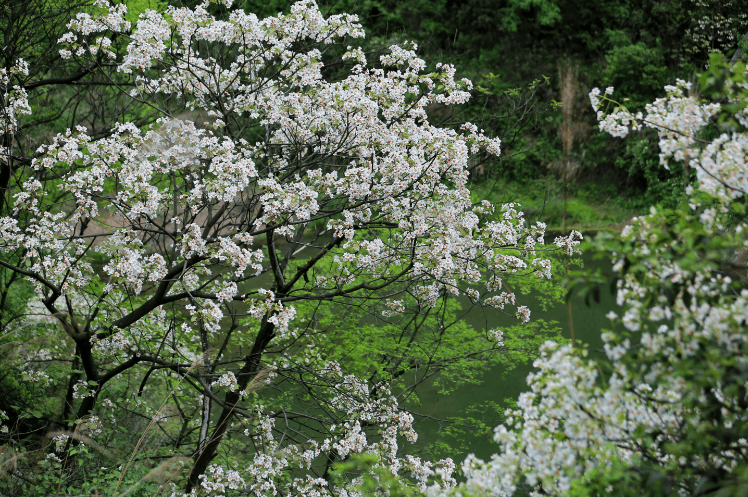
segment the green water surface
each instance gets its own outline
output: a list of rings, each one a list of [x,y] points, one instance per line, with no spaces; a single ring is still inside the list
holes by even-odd
[[[525,379],[533,369],[532,360],[509,370],[502,366],[491,367],[483,373],[482,384],[464,386],[446,396],[440,395],[432,385],[422,385],[419,394],[419,403],[411,402],[403,407],[410,407],[416,418],[415,425],[420,437],[415,446],[405,450],[417,450],[426,448],[435,441],[445,442],[451,447],[450,456],[459,464],[470,452],[485,460],[498,450],[498,445],[492,441],[492,433],[478,434],[469,428],[460,434],[458,439],[445,434],[450,425],[449,418],[466,417],[466,407],[491,401],[501,405],[499,412],[503,413],[510,404],[507,400],[516,400],[520,393],[529,389]],[[599,302],[590,301],[588,305],[581,293],[573,294],[570,300],[575,339],[578,345],[587,344],[593,354],[602,354],[601,330],[610,327],[610,321],[605,315],[616,308],[615,297],[606,290],[602,290]],[[517,295],[518,303],[529,306],[532,311],[532,318],[558,322],[557,326],[561,328],[563,337],[571,339],[567,306],[561,302],[542,311],[536,295]],[[465,317],[475,329],[498,328],[516,323],[497,311],[490,309],[473,308]],[[471,414],[492,428],[501,423],[501,416],[496,413],[496,409],[482,409]],[[611,274],[611,264],[606,260],[592,260],[591,256],[587,255],[582,258],[585,268],[600,268],[604,274]],[[424,456],[444,456],[437,451],[434,455],[425,450]],[[414,413],[424,414],[431,417],[420,416]]]

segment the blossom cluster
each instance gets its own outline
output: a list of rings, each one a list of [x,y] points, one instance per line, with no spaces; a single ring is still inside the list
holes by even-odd
[[[13,66],[0,68],[0,136],[13,134],[18,125],[17,115],[27,115],[31,114],[31,108],[28,101],[28,94],[21,86],[12,84],[14,78],[20,78],[28,75],[28,63],[22,59],[18,59]],[[4,150],[0,150],[0,154],[4,154],[9,151]]]
[[[0,434],[5,434],[9,433],[9,429],[7,425],[3,423],[9,419],[9,418],[5,411],[1,410],[0,411]]]
[[[237,380],[233,372],[229,372],[221,375],[218,380],[212,383],[211,386],[215,386],[217,385],[222,387],[226,387],[233,392],[237,390],[238,384]]]
[[[723,106],[719,103],[702,102],[696,94],[687,94],[691,89],[691,83],[679,79],[674,86],[666,86],[667,97],[657,99],[646,107],[646,114],[632,113],[622,106],[616,106],[614,112],[606,113],[600,110],[599,90],[595,89],[589,94],[593,107],[598,113],[601,131],[605,131],[614,136],[626,136],[630,127],[636,130],[643,125],[657,130],[660,138],[660,164],[668,169],[671,161],[686,163],[696,171],[700,189],[713,195],[734,198],[748,191],[745,172],[748,168],[745,161],[747,142],[746,134],[737,132],[723,132],[704,146],[698,136],[700,131],[714,121]],[[737,121],[745,121],[742,110],[735,114]],[[616,103],[609,98],[612,92],[606,93],[605,100],[610,104]],[[736,82],[732,91],[739,91],[742,86]]]

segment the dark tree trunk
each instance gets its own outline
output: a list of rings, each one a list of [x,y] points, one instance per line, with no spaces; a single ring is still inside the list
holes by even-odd
[[[195,462],[188,476],[186,491],[188,493],[194,488],[199,487],[199,476],[204,474],[215,455],[230,422],[235,407],[241,399],[240,392],[244,391],[259,371],[263,354],[274,335],[274,324],[269,323],[266,315],[262,321],[258,335],[250,353],[245,359],[244,365],[237,375],[238,390],[234,392],[227,392],[224,399],[224,405],[214,430],[204,447],[198,454]]]

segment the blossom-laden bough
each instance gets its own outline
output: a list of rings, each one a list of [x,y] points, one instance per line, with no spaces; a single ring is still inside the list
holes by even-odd
[[[619,137],[647,125],[659,132],[662,166],[685,161],[696,172],[697,184],[687,189],[687,202],[676,211],[652,209],[649,215],[634,219],[618,237],[597,239],[597,248],[611,256],[617,276],[617,302],[621,310],[607,314],[615,331],[603,331],[604,356],[591,357],[588,349],[546,343],[527,382],[531,390],[520,396],[517,410],[508,410],[506,422],[495,429],[499,450],[488,462],[470,456],[462,466],[468,481],[456,490],[462,495],[513,495],[520,489],[533,495],[738,495],[748,489],[748,361],[748,287],[745,270],[746,224],[744,201],[746,175],[745,144],[748,137],[745,109],[748,104],[748,86],[744,64],[729,65],[714,57],[710,69],[700,78],[700,91],[714,100],[702,99],[685,81],[666,88],[668,95],[647,106],[647,114],[632,113],[612,99],[613,89],[592,91],[590,97],[602,130]]]
[[[114,66],[124,79],[110,82],[160,118],[145,126],[119,121],[103,137],[91,135],[83,124],[53,137],[29,166],[16,170],[10,193],[14,209],[0,220],[0,250],[15,257],[0,263],[34,284],[36,296],[30,307],[56,320],[73,343],[76,372],[70,377],[71,403],[78,402],[76,420],[92,415],[100,398],[110,402],[107,386],[126,373],[145,367],[138,396],[164,372],[179,379],[170,394],[192,387],[202,398],[199,433],[186,490],[250,489],[254,495],[274,495],[282,484],[284,494],[345,494],[345,488],[332,488],[311,461],[340,461],[350,452],[378,451],[392,473],[408,467],[425,488],[438,472],[438,486],[452,485],[450,462],[442,462],[436,472],[416,458],[398,456],[398,434],[413,439],[411,416],[401,411],[385,383],[368,384],[350,375],[331,381],[331,369],[338,368],[317,351],[315,341],[325,333],[296,316],[300,305],[338,302],[378,304],[384,318],[406,311],[405,301],[419,309],[435,308],[444,297],[466,294],[473,303],[504,309],[515,304],[515,294],[500,290],[515,277],[551,278],[551,263],[538,252],[544,243],[544,224],[529,225],[514,204],[473,203],[467,185],[469,159],[477,153],[500,154],[500,140],[467,123],[458,130],[432,125],[427,112],[431,107],[462,104],[470,98],[471,82],[454,80],[455,67],[439,64],[429,73],[414,44],[393,46],[372,65],[362,49],[345,45],[364,34],[354,15],[323,16],[312,0],[295,3],[288,14],[261,20],[227,2],[145,11],[133,27],[126,19],[126,5],[97,0],[95,9],[79,13],[59,42],[62,58]],[[317,410],[298,412],[264,407],[254,392],[275,377],[296,382]],[[226,469],[212,464],[226,435],[237,431],[236,421],[252,426],[245,434],[256,455],[250,468]],[[555,244],[569,253],[579,244],[581,234],[557,238]],[[22,92],[15,90],[6,109],[23,113]],[[397,361],[397,374],[420,367],[417,361]],[[526,323],[530,309],[520,305],[514,315]],[[152,425],[167,419],[160,410],[153,414]],[[484,293],[466,286],[488,281]],[[14,132],[9,114],[4,132]],[[504,342],[491,338],[489,348]]]

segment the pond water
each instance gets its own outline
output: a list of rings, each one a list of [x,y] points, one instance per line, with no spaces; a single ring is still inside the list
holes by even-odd
[[[521,392],[528,390],[526,377],[533,369],[531,361],[508,371],[502,366],[492,367],[483,372],[483,384],[464,386],[447,396],[440,396],[435,388],[426,385],[420,392],[420,404],[412,410],[443,420],[452,417],[465,416],[465,407],[489,401],[500,403],[502,413],[507,407],[506,399],[516,400]],[[607,289],[601,289],[599,304],[591,299],[589,306],[578,292],[570,299],[575,341],[588,344],[592,354],[601,353],[603,343],[600,336],[601,330],[610,326],[610,320],[604,316],[616,307],[615,298]],[[571,338],[567,306],[561,303],[542,311],[537,298],[527,294],[521,298],[521,303],[529,306],[532,311],[532,319],[543,319],[547,321],[557,321],[565,338]],[[416,426],[419,436],[415,449],[423,448],[437,440],[444,441],[454,448],[456,440],[445,436],[441,428],[448,425],[434,419],[416,416]],[[492,439],[492,432],[485,436],[460,437],[467,446],[460,451],[452,453],[451,457],[458,464],[471,452],[484,460],[497,451],[498,446]],[[474,328],[483,329],[488,324],[491,329],[512,324],[505,316],[496,311],[474,308],[465,317]],[[582,258],[585,268],[600,268],[604,274],[611,274],[611,264],[606,260],[593,260],[588,254]],[[492,428],[501,423],[495,411],[482,411],[483,421]]]

